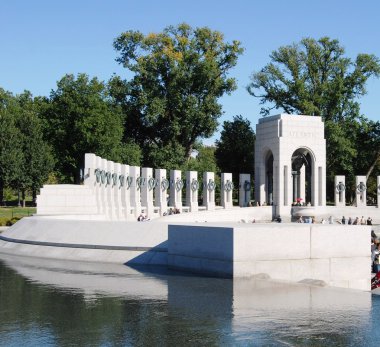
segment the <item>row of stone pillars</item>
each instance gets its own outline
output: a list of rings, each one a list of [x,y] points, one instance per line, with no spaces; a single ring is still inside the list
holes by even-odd
[[[204,172],[202,186],[198,179],[198,171],[187,171],[185,175],[186,179],[182,180],[182,172],[178,170],[170,170],[169,179],[167,177],[167,170],[161,169],[143,168],[121,164],[106,160],[93,154],[85,154],[85,185],[91,188],[95,194],[98,213],[106,215],[109,219],[124,220],[133,220],[143,212],[150,218],[160,215],[164,215],[171,212],[195,212],[200,209],[215,210],[215,174],[211,172]],[[233,186],[231,173],[221,173],[221,207],[226,208],[232,208],[233,204],[232,197]],[[239,206],[248,206],[251,198],[250,174],[240,174]],[[202,187],[202,206],[198,206],[198,194]],[[186,205],[183,207],[182,196],[183,190],[186,190]]]
[[[366,193],[367,189],[366,183],[366,176],[356,176],[355,188],[356,198],[356,207],[365,207],[367,204],[367,197]],[[345,176],[335,176],[335,206],[346,206],[346,195],[345,193],[346,189],[345,180]],[[377,176],[377,205],[380,209],[380,176]]]

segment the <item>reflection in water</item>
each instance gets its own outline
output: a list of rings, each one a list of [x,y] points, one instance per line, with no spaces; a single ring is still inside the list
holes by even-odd
[[[229,280],[185,275],[160,268],[132,268],[118,265],[39,260],[35,258],[0,256],[0,346],[45,345],[73,346],[126,345],[154,345],[215,346],[219,345],[286,346],[306,345],[311,346],[331,345],[340,346],[377,345],[379,340],[380,298],[355,291],[276,283],[260,280]]]

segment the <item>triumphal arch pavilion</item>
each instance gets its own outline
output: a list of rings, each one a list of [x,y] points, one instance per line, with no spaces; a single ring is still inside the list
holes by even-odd
[[[324,124],[321,117],[311,116],[282,114],[259,119],[256,129],[255,164],[255,199],[258,205],[272,205],[277,215],[289,216],[294,204],[312,206],[316,209],[326,206],[326,141],[324,135]]]

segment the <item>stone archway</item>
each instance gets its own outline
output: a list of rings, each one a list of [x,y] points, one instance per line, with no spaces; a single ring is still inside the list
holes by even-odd
[[[255,162],[255,198],[261,205],[265,202],[269,204],[273,203],[273,213],[286,218],[291,215],[292,207],[297,198],[305,204],[310,203],[314,207],[325,207],[326,141],[324,137],[324,125],[321,117],[282,114],[260,119],[256,129]]]
[[[273,165],[274,159],[273,154],[271,150],[270,150],[266,153],[265,160],[265,181],[266,193],[266,197],[265,201],[270,205],[273,204]]]

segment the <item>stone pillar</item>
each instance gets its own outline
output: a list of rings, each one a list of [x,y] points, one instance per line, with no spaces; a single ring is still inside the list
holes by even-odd
[[[155,206],[160,208],[160,215],[163,216],[165,212],[166,214],[167,212],[167,189],[168,189],[170,185],[169,181],[166,176],[166,170],[164,169],[155,169],[155,176],[157,183],[156,187],[155,188]]]
[[[196,171],[187,171],[186,174],[186,205],[190,208],[190,212],[194,212],[198,211],[198,191],[199,187],[198,174]]]
[[[120,183],[121,196],[121,200],[123,215],[124,219],[129,220],[135,220],[134,213],[134,209],[131,203],[130,190],[132,181],[132,177],[130,175],[130,169],[129,165],[122,165],[121,168],[121,174],[119,179]]]
[[[94,180],[95,180],[94,187],[94,191],[97,209],[97,213],[99,214],[103,214],[104,216],[104,212],[102,209],[101,191],[102,187],[101,178],[101,158],[97,156],[95,156],[95,161]]]
[[[293,196],[292,185],[290,181],[290,177],[292,177],[291,169],[291,165],[284,165],[283,171],[284,183],[284,203],[283,201],[284,206],[291,206],[293,202]],[[266,203],[271,204],[273,203],[273,199],[268,199]]]
[[[175,208],[182,212],[182,191],[184,184],[182,179],[181,178],[181,171],[179,170],[171,170],[170,173],[170,203],[169,201],[170,206]]]
[[[305,165],[303,165],[300,170],[299,177],[299,198],[301,198],[301,203],[306,203],[305,198],[306,198],[305,189],[306,174],[306,170]]]
[[[225,208],[232,208],[233,206],[232,196],[233,188],[232,177],[232,173],[222,173],[221,176],[221,205]]]
[[[111,161],[107,161],[107,184],[106,188],[107,194],[106,192],[107,200],[106,198],[107,204],[107,218],[111,220],[117,219],[116,218],[115,210],[114,195],[113,183],[114,163]]]
[[[97,167],[96,155],[91,153],[86,153],[85,155],[85,159],[84,180],[84,184],[92,189],[96,186],[96,176],[95,171]]]
[[[377,176],[377,207],[380,208],[380,176]]]
[[[297,191],[298,185],[298,173],[296,171],[292,171],[292,175],[293,187],[292,201],[293,203],[297,201],[297,197],[298,193]]]
[[[359,207],[365,207],[366,205],[366,176],[356,176],[356,206]]]
[[[204,172],[203,177],[203,206],[206,206],[206,210],[214,210],[215,208],[215,186],[216,188],[214,177],[214,173],[212,172]]]
[[[142,183],[142,179],[140,176],[140,167],[136,166],[130,166],[130,173],[131,179],[130,192],[131,204],[134,209],[134,215],[136,219],[141,213],[141,199],[140,195],[141,191],[140,189],[143,182]]]
[[[107,187],[106,189],[107,183],[107,160],[100,158],[101,185],[100,194],[102,210],[105,217],[107,217],[108,210],[107,197]]]
[[[144,183],[141,187],[141,199],[142,207],[143,205],[146,209],[146,214],[148,218],[152,218],[154,214],[153,192],[156,186],[156,181],[154,177],[153,176],[153,172],[152,168],[142,168],[141,176]]]
[[[345,198],[345,176],[335,176],[335,184],[334,182],[335,190],[335,206],[344,206],[346,205]]]
[[[249,205],[251,197],[251,189],[250,174],[240,174],[239,177],[239,206],[242,207],[246,207]]]
[[[114,166],[114,172],[112,178],[113,190],[114,194],[115,210],[116,217],[119,221],[120,220],[124,219],[123,212],[123,208],[121,200],[121,187],[122,189],[120,182],[121,170],[121,166],[123,166],[119,163],[115,163]]]
[[[255,170],[258,172],[255,171],[255,200],[262,205],[266,201],[266,197],[268,194],[268,188],[266,184],[266,178],[265,165],[264,163],[260,166],[255,166]],[[273,193],[272,196],[273,198]]]

